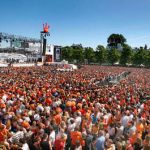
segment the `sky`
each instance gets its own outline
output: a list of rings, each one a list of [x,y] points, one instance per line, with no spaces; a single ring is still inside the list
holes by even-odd
[[[123,34],[127,41],[130,46],[135,47],[144,46],[146,43],[150,48],[150,0],[0,0],[0,32],[4,32],[19,35],[35,38],[40,38],[40,32],[42,29],[42,25],[47,22],[50,26],[50,37],[48,37],[48,44],[54,44],[63,46],[75,44],[81,44],[85,46],[96,48],[98,44],[106,46],[107,44],[107,39],[112,33]]]

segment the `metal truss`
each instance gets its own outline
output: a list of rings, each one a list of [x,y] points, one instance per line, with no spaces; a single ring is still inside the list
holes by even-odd
[[[37,43],[41,43],[41,40],[40,39],[30,38],[22,36],[15,35],[6,33],[0,32],[0,41],[4,40],[7,41],[21,41],[26,42]]]

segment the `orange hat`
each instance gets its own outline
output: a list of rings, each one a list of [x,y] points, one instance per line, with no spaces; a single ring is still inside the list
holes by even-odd
[[[22,124],[23,127],[25,128],[29,128],[30,126],[30,125],[27,121],[23,121]]]

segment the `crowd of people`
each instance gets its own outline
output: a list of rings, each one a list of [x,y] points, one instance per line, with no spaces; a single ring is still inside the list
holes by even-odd
[[[40,67],[20,67],[16,68],[10,67],[0,69],[0,150],[81,150],[150,150],[150,70],[142,68],[109,67],[107,66],[84,66],[81,68],[72,72],[60,72],[53,66],[42,66]],[[102,85],[96,84],[99,81],[104,81],[109,78],[113,78],[123,73],[124,72],[131,72],[126,77],[121,79],[115,84]]]

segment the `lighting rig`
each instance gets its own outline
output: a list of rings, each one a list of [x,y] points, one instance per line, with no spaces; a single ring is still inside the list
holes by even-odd
[[[2,32],[0,32],[0,42],[2,42],[2,40],[7,41],[5,42],[12,41],[20,41],[24,42],[37,43],[41,43],[41,40],[40,39],[30,38],[22,36],[15,35]]]

